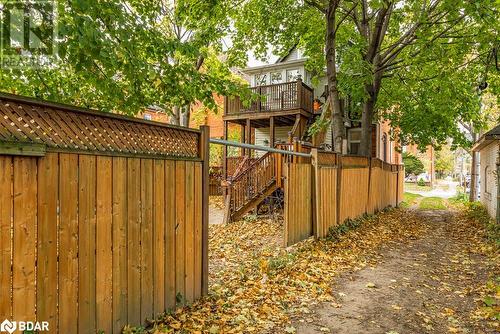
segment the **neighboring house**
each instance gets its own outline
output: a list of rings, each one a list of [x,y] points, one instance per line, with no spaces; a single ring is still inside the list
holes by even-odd
[[[497,126],[483,135],[475,144],[472,151],[479,152],[480,166],[479,174],[480,176],[480,200],[486,207],[491,217],[496,218],[497,222],[499,221],[498,202],[500,198],[498,191],[498,180],[497,180],[500,161],[500,153],[499,149],[500,143],[500,125]]]
[[[141,113],[137,114],[136,118],[137,117],[147,120],[157,121],[155,122],[169,123],[170,116],[164,111],[160,109],[156,109],[151,107],[145,110]]]
[[[225,128],[236,125],[242,127],[242,142],[265,146],[274,146],[278,144],[290,144],[295,139],[331,151],[333,144],[333,138],[330,124],[320,133],[313,138],[307,133],[310,125],[320,116],[323,110],[319,106],[325,103],[326,77],[319,78],[313,82],[311,73],[306,70],[305,66],[306,60],[299,49],[293,48],[286,57],[279,58],[277,63],[246,68],[241,70],[242,75],[249,83],[253,92],[263,97],[247,105],[243,104],[238,97],[225,98],[223,119]],[[374,122],[372,129],[372,156],[390,163],[401,163],[401,155],[398,151],[396,142],[392,140],[392,130],[388,122]],[[349,117],[353,110],[347,101],[343,101],[343,106],[347,116],[345,120],[346,128],[345,138],[347,138],[344,146],[348,154],[358,155],[361,138],[360,121]],[[249,153],[259,157],[263,152]]]

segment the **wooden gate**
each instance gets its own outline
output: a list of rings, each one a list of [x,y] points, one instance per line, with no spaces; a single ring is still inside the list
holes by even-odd
[[[124,325],[143,325],[145,320],[174,307],[194,300],[207,292],[208,190],[208,127],[201,131],[178,128],[155,123],[12,96],[0,95],[0,319],[19,321],[48,321],[50,333],[120,333]]]

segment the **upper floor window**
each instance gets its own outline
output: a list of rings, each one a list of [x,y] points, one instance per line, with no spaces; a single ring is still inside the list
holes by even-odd
[[[382,137],[382,143],[383,157],[383,161],[388,162],[387,159],[387,146],[388,142],[387,135],[384,133]]]
[[[300,73],[299,69],[291,69],[286,71],[286,78],[287,82],[290,82],[295,81],[300,77]]]
[[[271,75],[271,84],[275,84],[282,83],[283,81],[283,76],[282,72],[273,72],[269,75]]]
[[[255,82],[256,86],[258,86],[267,85],[268,81],[268,75],[267,73],[264,73],[260,74],[256,74],[255,77]]]
[[[348,129],[348,139],[349,153],[354,155],[358,155],[359,153],[361,138],[361,129],[359,128]]]

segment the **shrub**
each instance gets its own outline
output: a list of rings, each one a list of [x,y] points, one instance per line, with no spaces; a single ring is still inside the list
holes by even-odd
[[[405,166],[405,172],[406,176],[411,175],[411,174],[418,175],[424,172],[425,170],[422,161],[415,156],[411,154],[405,152],[402,157],[404,166]]]

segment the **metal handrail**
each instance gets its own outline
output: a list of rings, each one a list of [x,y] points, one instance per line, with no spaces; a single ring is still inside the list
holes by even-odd
[[[230,146],[249,149],[253,149],[253,150],[269,152],[289,155],[302,157],[309,158],[313,156],[309,153],[303,153],[299,152],[289,151],[263,146],[241,143],[230,141],[219,139],[211,138],[210,143],[214,144]]]

